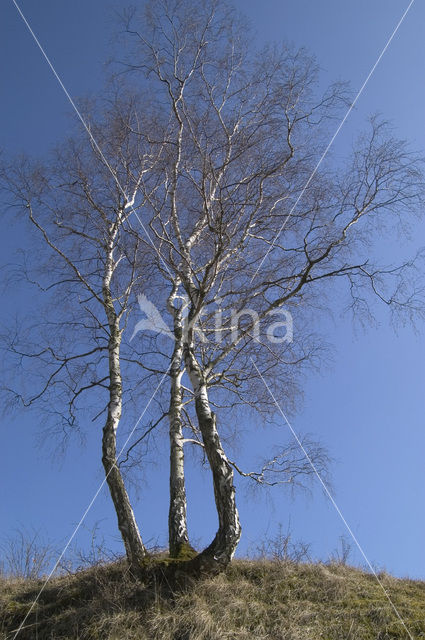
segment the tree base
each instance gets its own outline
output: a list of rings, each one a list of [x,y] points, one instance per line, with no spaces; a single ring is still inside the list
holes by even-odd
[[[219,562],[212,554],[203,552],[199,553],[187,544],[182,544],[178,557],[165,556],[161,555],[153,556],[148,556],[141,561],[139,566],[136,570],[132,566],[132,575],[139,581],[156,592],[160,591],[161,595],[168,597],[192,587],[201,577],[216,575],[224,571],[229,563]]]

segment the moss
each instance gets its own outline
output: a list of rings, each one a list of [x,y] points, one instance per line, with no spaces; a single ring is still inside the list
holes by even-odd
[[[197,551],[188,543],[181,543],[179,546],[178,552],[175,557],[169,559],[171,560],[182,561],[187,561],[193,559],[197,555]]]
[[[175,566],[189,561],[196,557],[198,552],[190,545],[182,543],[176,556],[171,556],[165,553],[159,553],[151,555],[147,555],[140,563],[142,571],[147,571],[162,567]]]

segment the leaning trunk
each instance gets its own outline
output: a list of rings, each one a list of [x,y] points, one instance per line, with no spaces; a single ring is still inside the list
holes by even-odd
[[[119,361],[120,335],[119,330],[116,326],[111,335],[109,343],[110,398],[106,423],[103,430],[102,449],[102,460],[108,485],[118,520],[118,525],[125,547],[127,557],[131,566],[138,567],[141,559],[147,554],[143,543],[117,461],[116,448],[116,434],[121,415],[122,405],[122,386]]]
[[[233,479],[233,470],[224,452],[216,426],[216,418],[210,407],[208,396],[207,387],[201,371],[190,348],[185,348],[185,361],[195,394],[195,408],[206,454],[212,471],[215,500],[218,515],[219,525],[218,530],[211,544],[199,555],[206,560],[208,565],[212,563],[220,568],[224,568],[232,559],[240,539],[241,529],[235,498],[235,489]]]
[[[108,485],[118,520],[118,525],[124,544],[128,561],[133,568],[137,569],[142,559],[147,555],[135,518],[118,464],[116,444],[116,435],[122,412],[122,383],[120,363],[121,330],[119,324],[119,319],[116,313],[110,287],[115,265],[113,258],[113,251],[114,233],[110,240],[102,290],[104,306],[108,321],[110,335],[108,345],[109,367],[109,399],[106,422],[103,430],[102,449],[102,460]]]
[[[170,455],[170,485],[169,528],[169,552],[172,557],[177,557],[189,547],[189,539],[187,529],[187,506],[184,470],[183,431],[181,415],[182,407],[181,389],[182,365],[182,315],[180,309],[173,309],[175,344],[170,371],[171,383],[169,418]]]

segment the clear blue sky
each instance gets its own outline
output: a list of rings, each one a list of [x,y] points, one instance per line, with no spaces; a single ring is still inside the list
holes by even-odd
[[[424,422],[425,354],[423,325],[416,336],[408,326],[395,333],[377,307],[378,328],[356,333],[350,320],[336,315],[334,322],[321,327],[335,347],[334,364],[306,383],[305,400],[292,424],[297,431],[317,434],[336,460],[332,470],[336,501],[373,564],[401,576],[425,577],[425,507]],[[0,536],[11,534],[18,525],[37,528],[60,546],[71,533],[101,481],[99,433],[88,433],[85,449],[73,442],[64,458],[52,462],[45,449],[36,448],[36,424],[22,412],[13,418],[2,418],[3,481],[0,491]],[[290,40],[313,51],[323,71],[324,82],[340,79],[348,80],[357,92],[408,4],[407,0],[321,0],[236,0],[236,5],[252,19],[260,40]],[[9,153],[24,151],[41,155],[67,133],[70,106],[10,0],[2,1],[0,29],[1,90],[0,113],[1,131],[0,146]],[[102,88],[102,63],[109,54],[114,21],[113,8],[126,6],[126,2],[109,3],[102,0],[39,0],[21,0],[20,5],[71,95],[97,94]],[[342,153],[370,113],[379,112],[394,123],[397,133],[425,151],[425,77],[423,67],[425,56],[425,5],[416,0],[339,136],[334,152]],[[242,553],[290,522],[295,537],[310,542],[314,557],[326,558],[337,546],[339,537],[347,531],[319,488],[310,497],[301,495],[293,501],[281,488],[253,497],[239,488],[239,504],[244,532],[240,548]],[[167,471],[165,462],[149,469],[150,486],[141,492],[135,508],[145,540],[166,543]],[[194,540],[206,541],[214,534],[216,526],[208,475],[189,474],[190,531]],[[98,520],[110,547],[120,548],[114,516],[106,490],[99,498],[86,520],[89,531]],[[3,295],[2,324],[8,324],[18,309],[30,310],[38,301],[9,291]],[[14,227],[7,227],[1,234],[1,263],[12,260],[14,251],[25,241]],[[399,248],[394,240],[388,246],[401,256],[425,243],[425,225],[419,224],[410,245]],[[84,529],[76,540],[81,547],[87,545],[89,536]],[[278,443],[285,424],[266,437]],[[254,437],[246,445],[247,458],[256,449]],[[352,562],[363,562],[354,551]]]

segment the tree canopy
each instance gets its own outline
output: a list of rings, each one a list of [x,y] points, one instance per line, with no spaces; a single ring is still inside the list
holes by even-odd
[[[29,221],[41,250],[28,256],[22,272],[48,300],[49,314],[5,338],[9,357],[25,374],[3,384],[9,397],[26,405],[39,405],[56,429],[74,429],[88,421],[102,424],[102,461],[129,563],[136,568],[147,554],[122,476],[122,462],[128,462],[149,433],[167,421],[170,457],[169,552],[175,557],[191,549],[187,522],[184,447],[196,447],[211,469],[219,529],[209,545],[190,561],[193,568],[226,567],[236,550],[241,532],[234,487],[234,472],[261,484],[302,484],[307,476],[326,470],[328,459],[321,445],[307,438],[302,442],[311,460],[293,442],[273,453],[253,471],[245,471],[227,452],[226,442],[237,420],[258,423],[279,411],[274,398],[295,404],[304,368],[320,362],[322,343],[311,321],[316,314],[336,305],[336,294],[344,284],[354,313],[368,313],[375,298],[398,312],[410,314],[422,310],[422,286],[414,274],[420,255],[401,264],[376,265],[371,248],[373,237],[396,224],[407,225],[424,201],[421,159],[378,118],[373,117],[343,164],[318,162],[331,125],[349,106],[350,94],[345,84],[337,83],[320,93],[317,64],[305,51],[288,46],[255,49],[244,20],[224,1],[154,0],[122,17],[126,54],[113,65],[113,76],[102,100],[87,103],[82,113],[88,127],[62,143],[45,162],[22,158],[2,163],[1,178],[14,210]],[[124,414],[136,417],[154,396],[156,416],[120,456],[116,436]],[[143,466],[143,454],[134,463]]]

